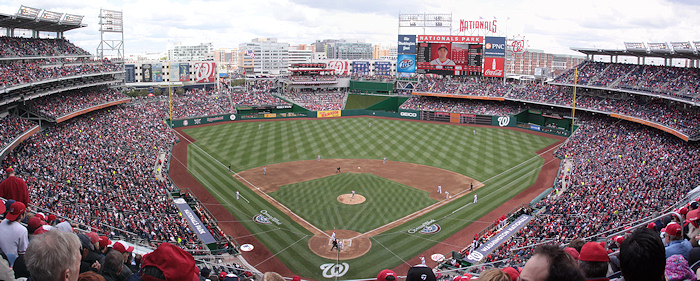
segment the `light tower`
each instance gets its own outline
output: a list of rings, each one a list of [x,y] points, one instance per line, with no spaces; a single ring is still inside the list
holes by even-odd
[[[99,28],[101,40],[97,48],[96,54],[99,59],[104,59],[107,51],[108,54],[115,55],[112,59],[113,63],[120,66],[123,72],[125,58],[124,51],[123,19],[122,11],[116,11],[101,9],[99,17]],[[125,76],[122,72],[120,79],[124,81]]]

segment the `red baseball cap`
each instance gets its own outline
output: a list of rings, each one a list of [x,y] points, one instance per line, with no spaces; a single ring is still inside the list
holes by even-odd
[[[112,246],[112,248],[120,252],[121,253],[129,252],[133,252],[134,248],[133,246],[128,246],[128,248],[121,242],[115,242]]]
[[[679,213],[682,215],[684,215],[688,213],[688,208],[686,207],[682,207],[681,209],[680,207]]]
[[[35,230],[41,226],[46,224],[45,222],[38,217],[36,216],[33,217],[29,219],[27,224],[29,228]]]
[[[647,226],[646,228],[651,229],[656,229],[656,224],[654,222],[650,222]]]
[[[576,260],[578,260],[579,256],[579,253],[575,248],[571,247],[567,247],[563,249],[566,252],[570,255]]]
[[[381,270],[377,277],[377,281],[389,281],[396,280],[397,278],[397,276],[395,272],[389,269]]]
[[[169,243],[162,243],[156,250],[143,256],[141,263],[142,268],[148,266],[153,266],[161,270],[165,276],[165,280],[172,281],[199,281],[198,277],[199,273],[192,255],[177,247]],[[143,275],[141,279],[148,281],[159,280],[147,275]]]
[[[9,212],[6,217],[9,221],[14,221],[22,214],[23,214],[26,209],[26,206],[21,202],[14,202],[10,207]]]
[[[222,280],[226,277],[227,273],[228,272],[222,271],[221,271],[218,276],[220,281],[221,280]]]
[[[670,235],[677,236],[681,236],[682,234],[682,229],[680,225],[676,223],[669,223],[666,227],[666,233]]]
[[[90,238],[90,242],[93,243],[91,244],[98,243],[100,239],[98,234],[94,232],[90,232],[85,234]]]
[[[604,247],[600,244],[595,242],[589,242],[584,244],[581,250],[579,257],[579,261],[598,262],[609,262],[609,258],[607,252]]]
[[[102,248],[109,246],[112,242],[110,241],[108,237],[104,236],[100,236],[99,239],[99,247]]]
[[[14,171],[15,170],[11,167],[8,167],[6,170],[7,173],[10,174],[8,173],[13,173]]]
[[[43,225],[41,226],[35,230],[33,234],[35,235],[39,235],[47,232],[53,229],[53,227],[49,225]]]

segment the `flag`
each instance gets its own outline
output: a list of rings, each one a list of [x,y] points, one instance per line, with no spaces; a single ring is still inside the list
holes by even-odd
[[[246,54],[250,57],[254,59],[255,59],[255,55],[253,51],[254,50],[249,50],[245,52],[247,53]]]

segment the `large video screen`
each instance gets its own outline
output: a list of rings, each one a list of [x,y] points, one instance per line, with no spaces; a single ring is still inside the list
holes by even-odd
[[[419,35],[417,40],[416,69],[416,73],[431,73],[443,75],[480,75],[483,52],[483,37],[477,36],[439,36]]]

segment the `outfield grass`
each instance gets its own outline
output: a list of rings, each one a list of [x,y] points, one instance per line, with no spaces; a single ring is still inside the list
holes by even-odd
[[[417,189],[368,173],[344,173],[309,181],[282,186],[278,191],[270,193],[271,196],[321,230],[340,229],[352,230],[361,233],[377,228],[417,211],[437,202],[436,200],[429,198],[429,192]],[[343,204],[335,200],[339,195],[350,194],[352,190],[366,198],[365,203],[354,205]]]
[[[388,160],[408,162],[437,167],[463,174],[484,183],[485,187],[478,189],[479,203],[462,208],[473,199],[469,196],[460,198],[438,209],[372,238],[373,248],[365,256],[348,261],[349,271],[339,279],[371,278],[384,268],[392,268],[422,252],[433,245],[445,239],[495,208],[533,184],[543,163],[543,158],[536,156],[535,152],[555,142],[555,139],[500,128],[481,128],[384,119],[350,118],[344,119],[290,120],[274,122],[241,122],[184,130],[198,142],[188,148],[188,167],[192,175],[204,186],[273,253],[298,275],[323,281],[321,265],[332,261],[317,256],[308,249],[309,232],[232,177],[227,168],[229,162],[236,172],[275,163],[314,159],[320,154],[324,158],[347,158],[380,159],[386,156]],[[435,234],[409,233],[405,230],[414,228],[429,220],[435,220],[441,227],[441,231]],[[257,224],[251,219],[262,210],[279,219],[282,224]],[[288,196],[273,195],[281,200],[290,200],[290,206],[299,199],[283,199],[298,196],[291,189]],[[236,189],[251,203],[234,199]],[[314,205],[300,204],[304,209],[313,209]],[[320,210],[310,216],[316,220]],[[472,237],[465,237],[465,241],[470,241]],[[476,137],[471,131],[476,129]]]

